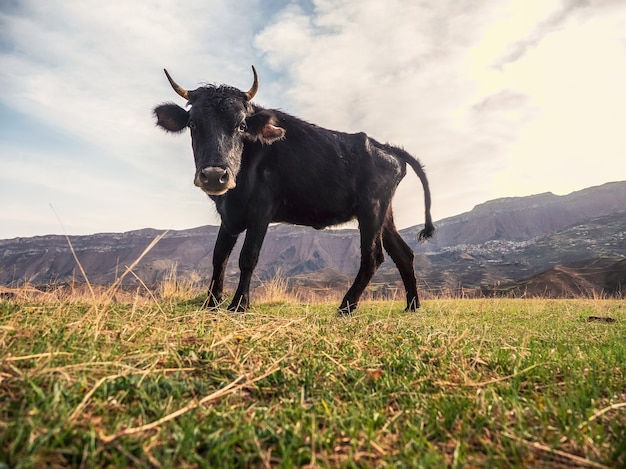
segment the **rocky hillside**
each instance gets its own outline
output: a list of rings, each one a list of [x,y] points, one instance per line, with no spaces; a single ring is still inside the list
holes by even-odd
[[[507,286],[503,286],[497,290],[495,294],[502,294],[513,295],[517,297],[551,297],[555,298],[589,296],[597,297],[612,296],[624,296],[626,292],[626,258],[601,258],[560,265],[526,279]]]
[[[563,196],[558,196],[550,193],[521,197],[496,199],[479,205],[472,210],[463,214],[437,221],[437,236],[430,244],[437,248],[442,248],[463,245],[478,245],[491,241],[525,241],[541,236],[549,235],[570,226],[595,218],[620,212],[626,210],[626,181],[610,183],[589,188]],[[414,238],[420,227],[416,226],[402,231],[408,239]]]
[[[526,197],[497,199],[477,206],[469,212],[437,222],[437,233],[434,240],[421,244],[416,241],[419,225],[400,232],[416,252],[416,267],[424,288],[439,291],[456,291],[460,289],[492,289],[496,286],[519,281],[559,265],[601,257],[622,258],[626,253],[626,182],[615,182],[561,196],[548,193]],[[261,254],[256,276],[257,282],[279,276],[286,278],[293,284],[311,288],[336,284],[344,288],[357,271],[359,259],[359,232],[351,229],[317,231],[306,227],[279,225],[270,227]],[[41,236],[0,241],[0,285],[15,286],[25,283],[44,284],[83,280],[68,241],[64,236]],[[132,271],[144,282],[152,285],[175,271],[177,277],[205,281],[210,276],[212,251],[218,227],[206,226],[189,230],[168,232]],[[119,277],[162,231],[146,229],[118,234],[114,233],[70,237],[71,246],[91,282],[107,284]],[[376,275],[373,288],[392,288],[400,283],[394,264],[386,260]],[[241,240],[233,253],[228,269],[228,278],[231,285],[237,279],[237,261]],[[129,275],[125,282],[132,283],[138,280]]]
[[[486,290],[493,289],[502,284],[510,284],[535,275],[559,265],[603,257],[623,258],[626,254],[626,211],[619,211],[612,214],[590,219],[568,226],[553,233],[520,241],[494,239],[478,244],[462,244],[440,248],[434,251],[418,253],[422,275],[427,285],[446,291],[454,291],[460,288]],[[385,280],[391,279],[393,273],[388,265],[383,265],[380,274],[387,274]]]

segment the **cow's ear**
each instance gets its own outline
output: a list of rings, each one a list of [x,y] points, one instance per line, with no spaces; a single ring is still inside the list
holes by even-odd
[[[189,120],[189,112],[174,103],[165,103],[156,107],[153,112],[157,119],[157,125],[169,132],[180,132],[187,127]]]
[[[271,111],[263,110],[254,114],[246,119],[246,127],[247,125],[246,135],[249,139],[267,144],[271,144],[285,137],[285,130],[278,125],[276,117]]]

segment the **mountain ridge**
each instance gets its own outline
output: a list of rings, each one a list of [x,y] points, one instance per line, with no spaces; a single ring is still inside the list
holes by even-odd
[[[626,181],[603,184],[561,196],[549,192],[525,197],[509,197],[492,200],[478,205],[468,212],[436,222],[437,232],[432,241],[417,243],[419,224],[399,231],[416,254],[415,264],[422,287],[440,291],[456,288],[485,289],[497,284],[516,282],[563,263],[598,257],[623,257],[626,252]],[[357,229],[343,228],[317,231],[307,227],[288,225],[272,225],[268,231],[255,275],[257,283],[280,275],[306,286],[308,280],[324,283],[322,273],[346,283],[357,272],[359,260],[359,238]],[[83,282],[66,237],[61,234],[0,240],[0,284],[10,286],[64,282],[73,279]],[[203,226],[185,230],[170,230],[133,270],[145,284],[155,284],[175,272],[178,278],[208,283],[212,267],[211,257],[218,226]],[[163,230],[146,228],[122,233],[102,233],[69,237],[72,247],[92,283],[111,284],[146,248]],[[398,285],[399,277],[393,263],[385,261],[373,281],[387,285]],[[227,278],[232,286],[238,274],[237,261],[243,236],[241,236],[228,264]],[[129,275],[126,281],[132,283],[138,280]]]

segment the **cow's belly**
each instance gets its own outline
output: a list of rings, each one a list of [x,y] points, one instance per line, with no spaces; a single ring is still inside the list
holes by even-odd
[[[321,229],[326,227],[345,223],[353,219],[355,215],[355,209],[353,203],[339,203],[332,205],[321,204],[314,206],[306,204],[299,204],[287,201],[284,201],[275,216],[273,221],[301,225],[310,226],[317,229]]]

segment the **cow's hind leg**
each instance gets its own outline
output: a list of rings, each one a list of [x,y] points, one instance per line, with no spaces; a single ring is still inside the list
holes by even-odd
[[[210,308],[216,308],[222,301],[224,279],[227,262],[237,240],[239,235],[232,235],[226,231],[222,224],[219,230],[213,253],[213,273],[212,278],[208,292],[208,296],[205,302],[205,307]]]
[[[405,311],[415,311],[420,305],[417,291],[415,271],[413,265],[414,253],[398,232],[394,224],[391,207],[389,207],[384,221],[382,237],[384,247],[396,265],[400,273],[406,292],[407,306]]]
[[[382,220],[379,211],[373,211],[364,216],[359,218],[359,224],[361,240],[361,263],[356,278],[344,297],[338,311],[338,315],[349,315],[356,309],[359,299],[379,266],[383,262],[384,258],[382,246]]]

